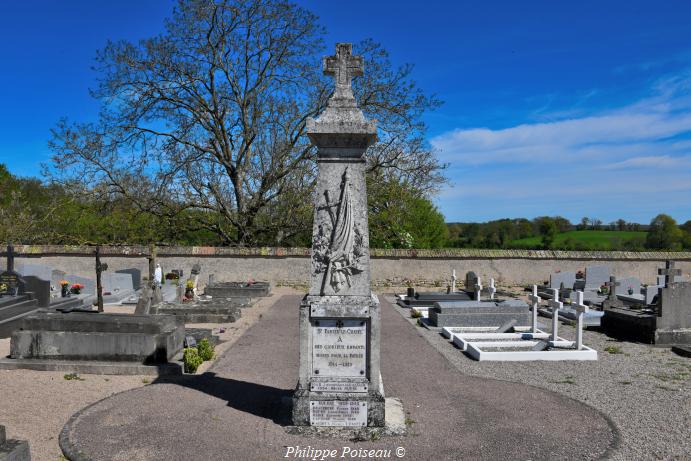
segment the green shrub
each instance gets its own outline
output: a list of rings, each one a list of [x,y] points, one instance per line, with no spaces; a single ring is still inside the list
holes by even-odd
[[[198,353],[200,357],[201,357],[203,361],[208,361],[214,358],[214,346],[210,344],[207,338],[203,338],[198,344]]]
[[[411,315],[410,313],[411,318],[421,318],[422,316],[422,312],[418,310],[414,309],[411,309]]]
[[[183,359],[184,369],[184,373],[195,374],[199,366],[203,363],[203,359],[199,355],[197,348],[184,348]]]

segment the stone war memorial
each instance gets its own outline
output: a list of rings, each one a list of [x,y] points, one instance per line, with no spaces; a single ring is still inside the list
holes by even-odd
[[[310,290],[299,307],[300,352],[299,379],[293,399],[293,423],[298,426],[382,427],[385,423],[385,398],[380,373],[380,308],[378,299],[371,291],[367,205],[363,156],[367,147],[376,140],[376,125],[365,118],[354,97],[351,86],[352,78],[363,75],[363,59],[353,55],[350,43],[337,43],[335,55],[323,59],[323,72],[335,79],[335,90],[324,112],[315,120],[308,120],[307,134],[318,149],[318,173],[314,214]]]
[[[617,31],[596,27],[584,43],[581,25],[591,20],[591,10],[543,4],[527,13],[522,5],[409,4],[367,5],[267,0],[180,0],[171,5],[137,9],[137,28],[115,20],[131,18],[132,5],[96,1],[88,17],[60,5],[11,6],[5,15],[34,38],[18,45],[6,40],[9,84],[21,105],[7,97],[7,136],[0,138],[0,461],[375,460],[691,460],[691,209],[676,171],[691,124],[691,75],[674,74],[671,60],[659,77],[630,60],[632,53],[616,50],[615,35],[638,49],[637,40],[666,36],[644,21],[663,7],[648,1],[627,30],[625,14],[598,9],[602,24],[618,23]],[[13,140],[13,121],[35,106],[62,112],[64,102],[83,103],[59,83],[79,77],[80,49],[100,46],[44,45],[57,29],[33,24],[63,24],[76,17],[85,38],[98,36],[89,27],[103,29],[105,47],[97,51],[93,94],[100,108],[75,121],[70,107],[52,130],[21,122],[53,151],[39,178],[18,176],[14,157],[37,145],[36,139]],[[21,87],[21,78],[49,62],[67,65],[69,73],[53,68],[50,92]],[[691,44],[691,29],[671,25],[673,44]],[[606,59],[591,61],[595,43],[608,43]],[[653,153],[658,149],[665,176],[657,176]],[[651,118],[665,130],[641,130]],[[550,175],[525,176],[549,164]],[[42,104],[26,104],[25,94],[36,94]],[[678,4],[668,16],[684,23]],[[660,214],[648,223],[640,220],[652,210]],[[599,83],[586,73],[609,75]],[[554,23],[565,31],[553,38]],[[60,104],[47,98],[59,92]]]

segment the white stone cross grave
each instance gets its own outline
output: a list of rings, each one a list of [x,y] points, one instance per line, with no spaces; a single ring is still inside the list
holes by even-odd
[[[541,298],[538,296],[537,285],[533,285],[532,293],[528,297],[531,305],[532,313],[532,321],[531,328],[533,334],[537,333],[537,323],[538,309]]]
[[[494,278],[490,278],[490,284],[488,288],[490,300],[493,300],[496,292],[495,282]]]
[[[552,310],[552,332],[551,341],[555,343],[558,339],[558,322],[559,312],[563,307],[563,303],[559,299],[559,289],[553,288],[551,290],[553,295],[553,299],[549,300],[548,305]]]
[[[475,300],[480,301],[481,299],[481,292],[483,288],[482,284],[481,283],[481,279],[478,275],[476,282],[474,286],[475,296]]]
[[[456,291],[456,279],[457,281],[456,271],[457,270],[453,269],[452,274],[452,278],[451,293],[455,293]]]
[[[583,320],[584,314],[590,310],[588,306],[584,304],[583,299],[583,291],[576,291],[577,297],[576,303],[571,306],[576,310],[577,314],[576,346],[576,350],[582,350],[583,346]]]

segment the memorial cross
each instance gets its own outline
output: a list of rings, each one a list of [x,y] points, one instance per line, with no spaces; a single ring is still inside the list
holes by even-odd
[[[614,276],[610,276],[610,280],[608,285],[609,289],[609,292],[608,297],[610,301],[616,301],[617,299],[616,293],[617,289],[617,287],[621,285],[621,282],[616,281],[616,277]]]
[[[577,313],[576,343],[576,349],[581,350],[583,346],[583,320],[584,314],[590,310],[589,306],[585,305],[583,299],[583,291],[576,291],[577,296],[576,303],[572,305]]]
[[[452,274],[452,280],[451,293],[455,293],[456,291],[456,282],[457,278],[455,269],[453,269]]]
[[[96,278],[97,300],[98,312],[104,312],[103,301],[102,277],[102,272],[108,269],[107,263],[101,263],[100,256],[100,245],[97,245],[95,251],[95,262]]]
[[[363,60],[361,56],[352,56],[352,44],[348,43],[337,43],[336,48],[336,55],[325,57],[323,61],[323,73],[326,75],[334,76],[336,85],[336,93],[342,93],[343,91],[350,92],[352,98],[351,85],[351,81],[353,77],[362,76],[364,72]]]
[[[490,278],[490,284],[488,288],[488,289],[490,296],[490,300],[493,300],[496,292],[495,282],[493,278]]]
[[[481,292],[483,287],[481,283],[481,278],[478,276],[475,282],[474,288],[475,294],[475,300],[480,301],[481,299]]]
[[[552,341],[557,341],[558,335],[558,322],[559,312],[563,307],[563,303],[559,299],[559,290],[553,287],[552,291],[553,299],[549,300],[548,304],[551,309],[552,307]]]
[[[532,293],[528,297],[531,305],[532,313],[532,332],[533,334],[537,333],[537,323],[538,307],[541,299],[538,295],[537,285],[533,285]]]
[[[15,255],[14,248],[12,244],[8,244],[7,249],[7,272],[14,272],[14,259]]]
[[[669,287],[670,283],[674,283],[674,276],[681,276],[681,270],[674,268],[676,262],[667,260],[665,269],[658,269],[658,275],[665,275],[665,287]]]
[[[148,264],[148,272],[149,282],[152,288],[156,287],[156,282],[160,283],[160,280],[156,281],[155,279],[156,263],[156,258],[157,254],[156,247],[153,243],[149,245],[149,256],[147,256]]]

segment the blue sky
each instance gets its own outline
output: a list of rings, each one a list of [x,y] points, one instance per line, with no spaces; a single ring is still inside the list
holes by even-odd
[[[298,2],[316,13],[328,30],[327,43],[374,38],[389,50],[394,64],[414,63],[414,78],[425,91],[435,94],[446,103],[425,118],[429,126],[429,141],[443,161],[449,163],[448,175],[451,182],[434,200],[449,221],[482,221],[501,218],[560,214],[576,222],[585,215],[609,222],[619,218],[646,223],[662,211],[684,223],[691,215],[691,1],[580,1],[576,2],[532,1],[347,1],[306,0]],[[0,160],[18,175],[38,175],[38,165],[50,156],[46,145],[50,129],[62,115],[78,121],[94,118],[98,107],[88,94],[96,76],[90,69],[96,51],[109,39],[136,40],[159,32],[173,2],[167,0],[102,2],[68,1],[3,2],[0,8],[0,108]]]

